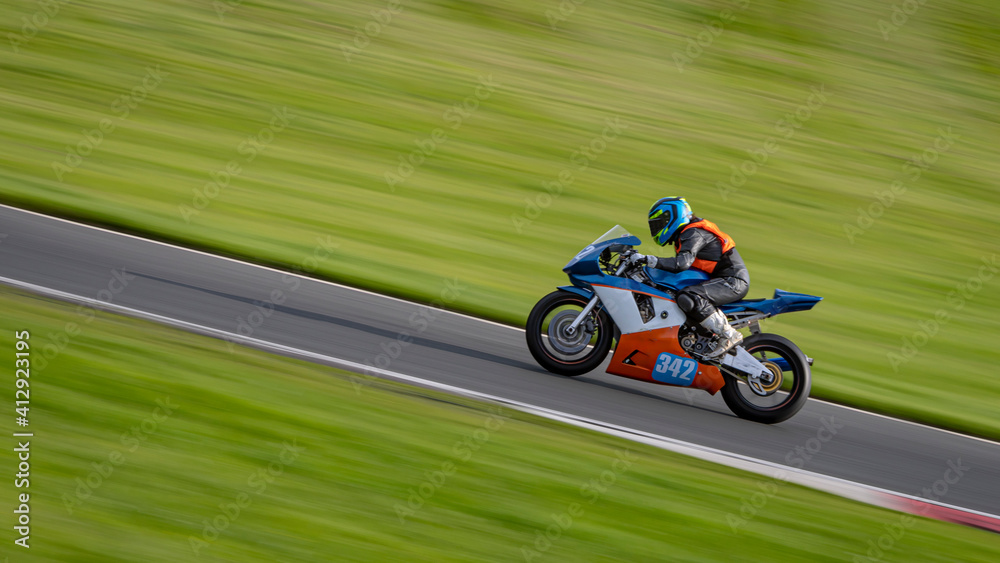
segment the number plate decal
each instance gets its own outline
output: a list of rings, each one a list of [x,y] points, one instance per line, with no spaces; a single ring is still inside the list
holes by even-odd
[[[687,387],[693,383],[695,375],[697,374],[698,363],[695,359],[681,357],[668,353],[661,353],[652,372],[652,378],[657,381],[668,384]]]

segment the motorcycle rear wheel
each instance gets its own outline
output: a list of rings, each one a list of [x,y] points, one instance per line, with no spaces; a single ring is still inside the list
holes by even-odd
[[[722,397],[732,412],[741,418],[764,424],[773,424],[787,420],[799,411],[807,402],[811,387],[811,370],[807,358],[796,345],[786,338],[775,334],[761,333],[746,338],[742,345],[744,349],[766,365],[770,364],[781,372],[771,401],[764,401],[765,397],[756,396],[744,381],[723,371],[726,383],[721,390]],[[773,404],[761,404],[767,402]]]
[[[585,326],[581,325],[575,335],[569,336],[558,328],[568,324],[589,302],[584,297],[564,291],[556,291],[542,298],[530,312],[526,325],[526,339],[529,350],[538,364],[549,372],[570,377],[584,374],[598,367],[606,359],[616,332],[614,323],[603,310],[591,313],[587,320],[594,331],[589,333],[584,331]]]

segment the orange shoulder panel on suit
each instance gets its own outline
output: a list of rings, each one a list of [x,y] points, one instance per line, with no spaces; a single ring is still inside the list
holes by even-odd
[[[702,219],[702,220],[686,225],[680,232],[682,233],[688,229],[693,228],[700,228],[710,232],[719,240],[722,246],[722,255],[735,247],[735,243],[731,237],[720,230],[717,225],[710,221]],[[705,260],[696,258],[693,263],[693,267],[711,274],[717,265],[716,261]],[[681,251],[679,239],[675,250],[679,252]]]

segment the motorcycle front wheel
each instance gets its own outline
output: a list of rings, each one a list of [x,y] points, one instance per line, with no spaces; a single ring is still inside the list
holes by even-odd
[[[592,371],[605,360],[615,337],[616,327],[604,310],[591,312],[587,319],[571,334],[566,330],[588,303],[584,297],[564,291],[556,291],[542,298],[533,308],[526,323],[526,339],[529,350],[540,366],[552,373],[567,376],[577,376]]]

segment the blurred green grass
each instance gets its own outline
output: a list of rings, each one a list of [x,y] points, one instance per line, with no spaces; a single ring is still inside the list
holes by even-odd
[[[29,489],[15,489],[10,480],[3,487],[6,506],[19,493],[30,492],[31,551],[10,545],[3,550],[17,561],[517,561],[558,518],[566,528],[533,561],[850,561],[900,519],[900,514],[792,485],[776,485],[770,479],[471,401],[385,382],[355,389],[345,372],[238,347],[229,355],[227,343],[136,320],[102,313],[89,322],[76,306],[0,288],[0,347],[13,351],[14,331],[29,330],[34,357],[28,430],[33,432]],[[1000,553],[1000,537],[988,532],[920,518],[885,553],[885,561],[995,561]],[[43,335],[63,334],[68,323],[77,323],[61,352],[47,364],[39,363]],[[733,532],[728,524],[760,489],[772,491],[765,503]],[[14,454],[0,460],[8,476],[17,472]],[[406,506],[412,494],[416,509],[400,518],[396,507]],[[207,540],[195,556],[191,536]],[[582,488],[604,478],[605,490]],[[245,506],[237,513],[229,505],[238,500]]]
[[[946,0],[925,3],[885,40],[878,23],[893,16],[891,1],[842,0],[830,3],[766,0],[749,2],[586,2],[552,28],[545,11],[559,10],[560,3],[519,0],[401,2],[402,10],[387,20],[385,2],[241,2],[220,16],[209,2],[107,0],[84,5],[66,4],[32,37],[0,59],[0,200],[281,266],[293,266],[310,253],[316,237],[330,235],[343,244],[317,275],[426,302],[438,297],[440,277],[458,275],[468,287],[454,308],[510,323],[522,323],[535,300],[565,280],[559,269],[577,250],[617,222],[642,235],[647,205],[662,195],[686,195],[696,211],[733,235],[751,270],[751,297],[767,297],[775,287],[825,296],[815,311],[780,317],[766,326],[793,339],[816,361],[814,395],[998,439],[996,341],[1000,320],[1000,283],[992,277],[962,304],[947,297],[998,253],[998,89],[999,16],[991,2]],[[104,119],[117,126],[60,182],[52,167]],[[384,177],[439,128],[448,136],[393,192]],[[852,244],[845,230],[897,179],[908,187]],[[718,186],[773,136],[777,151],[724,200]],[[961,137],[915,179],[903,166],[933,144],[940,128],[949,128]],[[734,11],[722,32],[679,72],[675,59],[727,8]],[[20,37],[22,17],[32,18],[38,5],[1,0],[0,35]],[[789,139],[776,129],[822,85],[828,98]],[[581,170],[574,152],[593,141],[615,117],[625,130]],[[250,137],[257,136],[280,107],[295,117],[250,162]],[[165,78],[127,113],[118,98],[142,85],[148,67],[158,65]],[[207,183],[235,159],[241,170],[213,198],[201,200]],[[950,320],[924,343],[918,325],[942,310]],[[894,370],[889,356],[916,334],[920,347]],[[551,201],[542,186],[570,170],[573,182]],[[348,60],[345,49],[366,26],[374,37]],[[486,99],[474,99],[482,75],[500,85]],[[186,222],[179,209],[196,204],[204,208]],[[454,113],[453,107],[466,101],[475,111]]]

